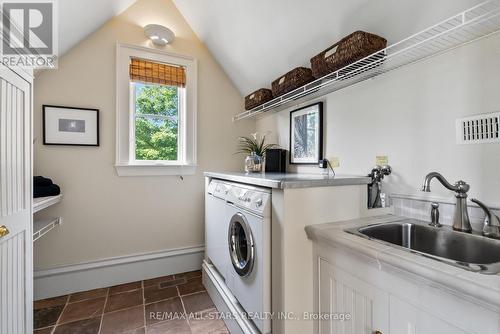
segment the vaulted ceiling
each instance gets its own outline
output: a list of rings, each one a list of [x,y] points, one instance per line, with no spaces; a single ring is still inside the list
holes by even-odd
[[[375,33],[387,38],[389,43],[393,43],[481,2],[481,0],[254,0],[250,1],[236,0],[172,0],[195,32],[208,48],[243,95],[261,87],[269,87],[272,80],[296,66],[309,66],[309,59],[352,31],[363,30]],[[59,0],[59,54],[63,54],[110,19],[123,11],[138,0]]]
[[[110,19],[119,14],[133,4],[137,0],[62,0],[57,1],[59,14],[59,54],[62,55]]]
[[[304,65],[309,66],[309,59],[344,36],[356,30],[363,30],[375,33],[387,38],[389,43],[393,43],[481,2],[481,0],[254,0],[250,1],[236,0],[173,0],[176,5],[198,36],[206,45],[243,95],[261,87],[270,86],[271,81],[294,67]]]

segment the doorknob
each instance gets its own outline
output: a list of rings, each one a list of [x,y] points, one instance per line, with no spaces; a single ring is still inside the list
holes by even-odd
[[[373,334],[384,334],[382,332],[377,330],[378,331],[373,332]]]
[[[0,238],[1,238],[9,234],[9,232],[8,228],[4,225],[0,226]]]

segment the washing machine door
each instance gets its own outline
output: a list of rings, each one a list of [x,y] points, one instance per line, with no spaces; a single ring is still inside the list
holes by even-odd
[[[228,233],[228,239],[230,259],[235,270],[240,277],[245,277],[251,274],[254,265],[255,257],[255,249],[254,240],[251,229],[245,216],[241,213],[237,213],[232,216],[230,221]]]

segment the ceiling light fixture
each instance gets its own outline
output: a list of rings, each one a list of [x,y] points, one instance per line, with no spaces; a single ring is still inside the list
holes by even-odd
[[[172,43],[176,35],[169,29],[161,25],[153,24],[149,24],[144,27],[144,31],[146,36],[151,39],[152,43],[156,45],[163,46],[167,44]]]

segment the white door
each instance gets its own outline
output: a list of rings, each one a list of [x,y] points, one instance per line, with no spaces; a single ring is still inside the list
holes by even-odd
[[[389,333],[389,295],[385,292],[357,278],[338,268],[333,266],[324,259],[320,259],[319,266],[319,313],[330,319],[319,320],[319,334],[382,334]],[[348,320],[342,320],[342,315],[352,317]]]
[[[5,67],[0,67],[0,238],[0,333],[4,334],[32,333],[32,230],[31,226],[32,218],[32,195],[31,186],[32,182],[31,101],[31,84],[11,70]]]

